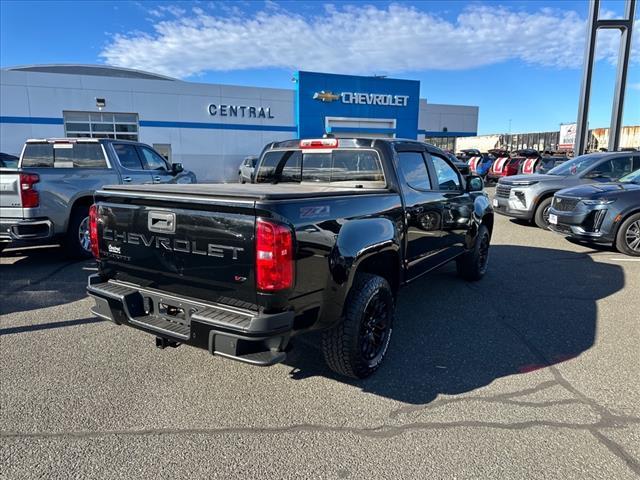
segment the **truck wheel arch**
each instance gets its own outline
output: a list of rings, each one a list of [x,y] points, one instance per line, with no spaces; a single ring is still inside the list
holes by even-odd
[[[66,220],[65,231],[67,231],[69,227],[69,221],[74,211],[79,208],[89,208],[94,202],[93,195],[84,194],[74,199],[72,204],[68,211],[68,214]]]
[[[328,327],[336,323],[341,316],[344,303],[352,286],[357,273],[363,272],[378,275],[386,279],[391,285],[394,295],[401,282],[401,269],[400,246],[398,231],[394,222],[387,218],[372,218],[368,219],[357,219],[347,222],[340,230],[336,243],[329,256],[329,266],[330,274],[325,288],[319,323],[319,327]]]

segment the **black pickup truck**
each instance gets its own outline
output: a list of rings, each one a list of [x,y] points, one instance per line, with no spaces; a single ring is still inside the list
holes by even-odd
[[[137,328],[155,335],[158,348],[187,344],[205,349],[211,353],[256,365],[271,365],[284,360],[291,336],[322,329],[322,348],[329,367],[342,375],[364,379],[380,366],[390,342],[397,288],[454,259],[461,277],[478,281],[486,272],[494,215],[480,177],[463,177],[440,149],[417,141],[389,139],[347,139],[325,138],[271,143],[262,151],[253,184],[150,185],[110,186],[97,192],[90,213],[90,233],[99,271],[89,278],[88,292],[96,301],[93,313],[103,319]]]

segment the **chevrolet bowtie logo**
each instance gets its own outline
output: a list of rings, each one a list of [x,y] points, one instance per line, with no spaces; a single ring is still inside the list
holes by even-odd
[[[334,94],[331,92],[320,91],[322,92],[317,92],[313,94],[313,99],[319,100],[323,102],[331,102],[340,99],[340,95],[338,94]]]

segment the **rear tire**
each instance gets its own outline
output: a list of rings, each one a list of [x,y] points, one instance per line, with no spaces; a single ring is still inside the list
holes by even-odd
[[[553,197],[549,197],[541,201],[537,208],[534,215],[534,221],[537,226],[542,229],[547,230],[549,229],[549,224],[548,217]]]
[[[358,379],[366,378],[375,372],[380,366],[386,354],[392,333],[392,325],[395,307],[393,294],[388,282],[383,278],[376,275],[362,273],[357,275],[345,302],[344,313],[340,323],[331,329],[323,332],[322,347],[325,360],[330,369],[341,375]]]
[[[65,250],[68,256],[72,258],[83,259],[92,258],[91,245],[89,239],[88,223],[89,219],[89,207],[75,207],[72,212],[64,244]]]
[[[621,225],[617,232],[615,244],[617,250],[624,254],[631,256],[640,256],[640,213],[636,213],[627,218]]]
[[[467,252],[456,259],[456,264],[458,275],[468,281],[478,281],[485,275],[488,266],[490,246],[490,234],[486,225],[480,225],[473,249]]]

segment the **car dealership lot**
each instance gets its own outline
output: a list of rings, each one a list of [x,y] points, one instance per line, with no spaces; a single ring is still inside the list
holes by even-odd
[[[99,321],[91,315],[84,287],[93,262],[66,263],[57,247],[5,251],[0,263],[0,430],[0,469],[7,478],[103,478],[107,477],[274,478],[636,478],[640,471],[640,262],[603,247],[593,248],[568,242],[559,236],[497,216],[489,272],[481,282],[469,285],[458,279],[452,264],[402,290],[390,353],[382,369],[367,381],[344,380],[328,371],[314,337],[298,338],[286,363],[265,369],[247,366],[191,348],[156,350],[153,335]]]

